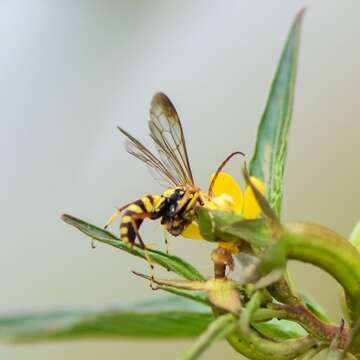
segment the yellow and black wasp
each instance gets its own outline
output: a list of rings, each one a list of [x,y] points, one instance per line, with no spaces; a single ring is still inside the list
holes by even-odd
[[[149,123],[150,135],[159,153],[159,159],[135,138],[123,129],[118,127],[120,131],[127,139],[125,144],[127,152],[146,163],[152,172],[155,171],[158,179],[167,184],[168,188],[160,195],[146,195],[116,210],[105,226],[106,227],[121,213],[120,233],[122,241],[133,245],[138,237],[141,246],[145,249],[145,245],[139,233],[139,229],[144,219],[148,218],[153,220],[160,219],[166,230],[174,236],[178,236],[194,219],[196,207],[201,206],[211,197],[211,190],[217,175],[232,156],[236,154],[244,155],[240,152],[232,153],[220,166],[211,183],[208,193],[203,192],[195,186],[186,148],[184,133],[176,109],[168,97],[160,92],[155,94],[151,102]]]

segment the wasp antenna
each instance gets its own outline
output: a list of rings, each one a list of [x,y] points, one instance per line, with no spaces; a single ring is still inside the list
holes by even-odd
[[[131,135],[125,130],[119,126],[117,126],[117,128],[121,133],[127,137],[131,137]]]
[[[220,165],[217,170],[211,182],[209,187],[208,194],[211,198],[212,194],[212,190],[215,183],[219,174],[230,160],[230,159],[236,155],[246,156],[245,155],[244,153],[240,151],[236,151],[228,155],[225,159]]]

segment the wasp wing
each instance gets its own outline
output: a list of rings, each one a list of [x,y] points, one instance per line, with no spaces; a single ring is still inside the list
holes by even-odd
[[[123,129],[118,127],[119,131],[129,139],[125,142],[125,146],[128,153],[134,156],[145,163],[148,167],[153,177],[161,183],[165,183],[171,186],[177,186],[177,179],[173,175],[161,161],[149,150],[139,141]]]
[[[194,185],[191,169],[188,158],[183,130],[177,113],[175,108],[168,97],[162,93],[158,93],[154,95],[151,103],[149,124],[150,134],[156,146],[163,164],[176,180],[176,185]]]

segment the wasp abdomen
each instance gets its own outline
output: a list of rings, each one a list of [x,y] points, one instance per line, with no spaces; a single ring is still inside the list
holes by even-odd
[[[138,236],[138,230],[142,223],[145,218],[150,218],[154,219],[158,217],[156,213],[154,212],[160,197],[158,196],[146,195],[130,204],[125,210],[120,223],[120,231],[121,239],[125,242],[132,244],[134,244],[137,236],[141,242],[141,238]]]

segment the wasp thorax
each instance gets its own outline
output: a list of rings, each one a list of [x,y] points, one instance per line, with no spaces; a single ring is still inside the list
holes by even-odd
[[[183,188],[179,187],[175,187],[177,188],[171,188],[164,191],[162,195],[165,198],[173,200],[176,200],[184,195],[185,192]]]
[[[165,191],[162,195],[163,199],[163,201],[161,205],[161,210],[163,217],[164,222],[166,222],[168,218],[172,218],[173,217],[183,210],[185,203],[184,205],[181,201],[184,196],[185,193],[183,189],[179,188],[175,188],[173,189],[169,189]]]

